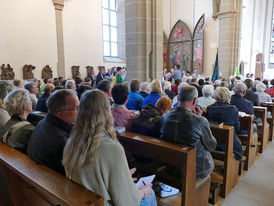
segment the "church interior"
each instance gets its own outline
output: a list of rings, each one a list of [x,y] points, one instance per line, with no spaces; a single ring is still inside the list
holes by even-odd
[[[0,0],[0,187],[0,206],[35,205],[72,205],[161,206],[200,206],[209,205],[272,206],[274,201],[274,110],[274,0],[38,0]],[[54,141],[52,151],[56,147],[61,169],[38,160],[34,153],[46,152],[47,142],[40,148],[35,146],[34,135],[41,136],[48,129],[48,136],[57,134],[70,139]],[[151,120],[138,122],[138,128],[133,126],[146,110],[145,100],[153,93],[159,95],[147,103],[160,113],[160,127],[153,136],[141,132],[144,128],[156,123]],[[133,172],[138,178],[155,174],[155,180],[141,183],[144,187],[135,187],[134,182],[125,188],[123,184],[129,182],[122,168],[117,170],[124,178],[110,181],[113,176],[115,163],[127,169],[137,168],[137,172],[130,170],[130,179]],[[183,114],[192,113],[192,121],[184,131],[177,124],[183,117],[181,107],[189,108],[191,102],[193,110],[189,110]],[[41,128],[57,117],[64,120],[64,124],[55,119],[54,126],[61,124],[63,129],[69,123],[69,129],[61,132],[50,128]],[[212,170],[200,180],[198,176],[201,169],[205,174],[206,162],[201,166],[200,158],[211,163]],[[140,96],[141,92],[147,93],[134,108],[129,106],[131,95]],[[17,127],[11,126],[15,116],[26,123],[21,126],[29,129],[20,133]],[[177,140],[193,128],[187,138],[200,136],[198,142],[189,144],[185,140]],[[97,157],[102,151],[102,161],[113,166],[108,175]],[[100,113],[105,104],[105,97],[100,97],[99,90],[106,94],[111,106]],[[247,111],[248,103],[237,103],[235,94],[251,103],[251,112]],[[29,146],[22,151],[22,143],[14,142],[12,138],[17,131],[18,139]],[[165,123],[168,131],[173,134],[174,140],[164,138]],[[21,105],[25,98],[31,100],[30,111]],[[119,188],[126,197],[114,197],[115,187]],[[237,156],[235,138],[240,142],[241,158]],[[128,111],[131,124],[125,126],[122,122]],[[169,188],[174,194],[161,195],[164,187]],[[179,116],[170,123],[171,113],[176,111]],[[37,109],[41,97],[46,110]],[[103,128],[101,137],[96,139],[102,124],[108,125]],[[210,100],[200,99],[212,90]],[[58,94],[59,90],[76,90],[70,93]],[[9,110],[18,110],[23,107],[24,113],[15,113]],[[35,102],[35,107],[31,96],[36,87]],[[204,140],[205,133],[215,140]],[[105,144],[106,136],[115,141]],[[99,118],[86,117],[90,114],[97,114]],[[91,184],[105,183],[106,188]],[[112,153],[106,150],[109,145],[113,146]],[[103,159],[110,154],[113,160]],[[9,118],[4,123],[4,112]],[[189,101],[188,93],[195,96]],[[170,104],[166,111],[160,109]],[[205,154],[198,154],[202,147]],[[30,97],[24,97],[27,89]],[[249,89],[253,96],[247,97]],[[123,102],[123,91],[127,95]],[[81,157],[79,152],[87,152]],[[74,161],[77,169],[71,166]],[[116,154],[120,159],[114,161]],[[223,106],[227,107],[218,113]],[[93,173],[99,176],[92,177]],[[163,103],[159,102],[164,97]]]

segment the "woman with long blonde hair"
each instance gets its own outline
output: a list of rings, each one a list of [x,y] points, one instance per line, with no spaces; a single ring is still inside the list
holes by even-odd
[[[111,114],[110,106],[108,98],[104,93],[98,90],[92,90],[87,92],[82,96],[76,122],[69,139],[64,149],[63,158],[63,164],[65,168],[67,177],[104,197],[104,206],[112,205],[123,206],[130,205],[134,206],[145,205],[157,205],[155,195],[151,188],[151,184],[143,187],[139,189],[135,186],[129,170],[127,162],[123,148],[117,140],[115,131],[113,127],[113,118]]]

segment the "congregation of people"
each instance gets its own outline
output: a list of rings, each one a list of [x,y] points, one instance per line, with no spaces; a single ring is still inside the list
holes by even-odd
[[[0,80],[0,140],[9,146],[14,148],[27,155],[38,164],[44,165],[56,171],[102,196],[106,205],[130,205],[134,206],[157,205],[157,200],[151,183],[138,188],[134,183],[133,177],[135,170],[129,168],[125,152],[116,135],[115,127],[122,127],[129,131],[165,140],[170,142],[187,145],[196,148],[196,181],[201,182],[209,177],[214,168],[214,163],[210,152],[214,150],[224,151],[224,145],[216,141],[210,129],[209,122],[215,122],[233,126],[235,130],[233,141],[233,152],[236,160],[241,161],[243,154],[241,142],[237,135],[248,133],[240,126],[239,115],[245,113],[254,115],[253,106],[259,106],[261,102],[271,102],[274,97],[274,79],[268,80],[253,77],[249,74],[245,76],[232,76],[228,79],[220,77],[213,82],[210,77],[204,77],[195,70],[191,72],[181,70],[179,64],[169,72],[164,68],[162,81],[155,79],[150,82],[141,82],[136,79],[126,82],[126,69],[121,67],[108,69],[100,68],[97,76],[93,75],[82,78],[80,73],[73,79],[64,80],[62,77],[45,79],[41,81],[36,79],[27,81],[15,80],[13,82]],[[34,111],[46,112],[46,117],[36,125],[32,125],[28,120],[28,115]],[[254,124],[254,131],[261,120],[255,117]],[[161,185],[177,192],[176,188],[163,184]]]

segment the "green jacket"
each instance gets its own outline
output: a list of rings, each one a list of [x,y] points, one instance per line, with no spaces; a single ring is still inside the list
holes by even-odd
[[[116,84],[119,83],[123,83],[123,81],[122,77],[120,73],[117,73],[116,76]]]
[[[10,130],[12,126],[18,123],[26,120],[22,118],[17,115],[13,115],[10,119],[5,125],[3,129],[0,134],[0,140],[3,141],[3,135],[7,133],[8,132],[6,143],[7,145],[16,149],[24,153],[26,153],[28,143],[29,143],[32,133],[35,127],[33,125],[29,124],[23,126],[19,128],[13,132]]]

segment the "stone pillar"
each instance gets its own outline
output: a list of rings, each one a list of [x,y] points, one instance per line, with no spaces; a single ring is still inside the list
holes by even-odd
[[[219,73],[222,73],[223,77],[228,77],[234,74],[234,70],[236,66],[239,66],[239,52],[240,46],[239,48],[240,32],[240,24],[241,10],[242,0],[220,0],[220,11],[217,15],[219,19],[219,50],[218,48],[219,56],[219,63],[218,61],[219,69]]]
[[[64,5],[64,0],[52,0],[55,8],[56,22],[57,43],[58,56],[57,69],[57,73],[59,77],[61,76],[65,78],[66,78],[65,68],[65,64],[64,47],[63,28],[63,20],[62,13]]]
[[[162,13],[162,0],[127,0],[125,4],[126,26],[126,47],[127,77],[127,81],[135,78],[141,81],[149,81],[153,79],[161,79],[163,60],[163,36]]]

